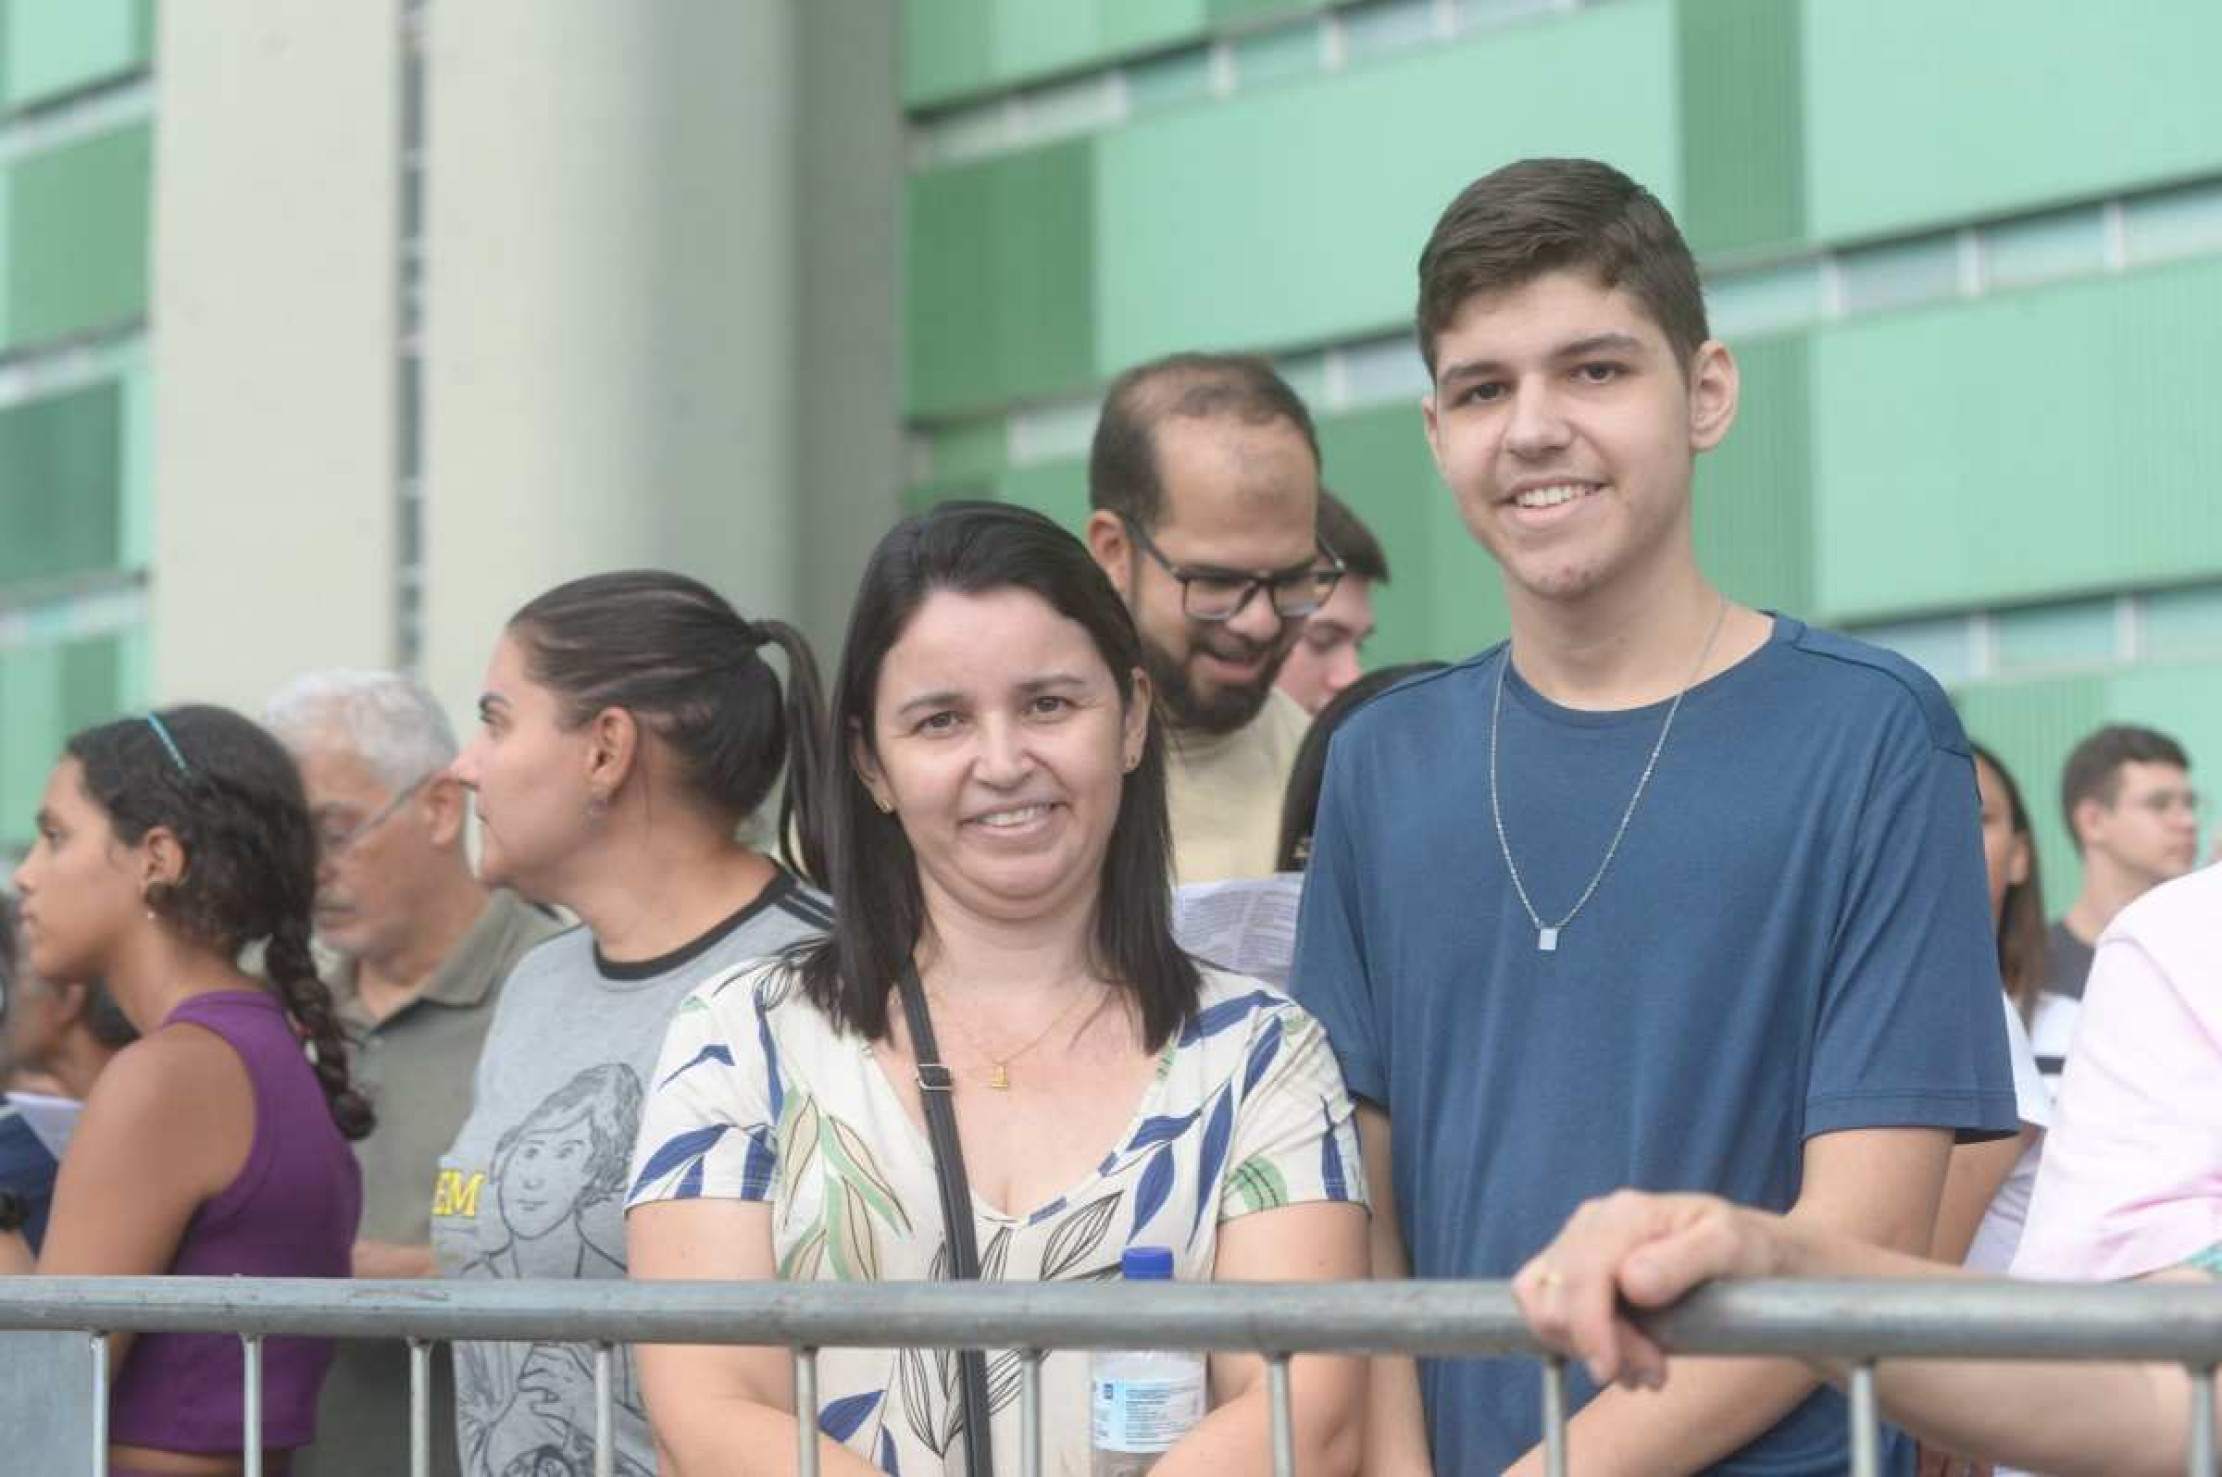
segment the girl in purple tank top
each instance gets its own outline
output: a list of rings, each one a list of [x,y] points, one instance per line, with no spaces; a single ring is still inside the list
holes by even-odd
[[[349,1081],[343,1042],[308,949],[318,850],[297,773],[282,746],[251,722],[223,708],[184,707],[91,728],[71,738],[42,795],[36,844],[16,875],[28,963],[48,980],[104,982],[143,1038],[116,1056],[93,1086],[60,1169],[49,1226],[35,1270],[45,1274],[347,1276],[361,1205],[360,1173],[348,1141],[369,1132],[371,1112]],[[121,1473],[237,1474],[249,1441],[274,1454],[264,1470],[284,1472],[286,1452],[309,1442],[330,1341],[274,1338],[264,1341],[263,1430],[244,1431],[240,1341],[230,1335],[111,1335],[111,1470]],[[0,1271],[33,1271],[19,1236],[0,1237]],[[260,943],[267,984],[238,967],[242,950]]]

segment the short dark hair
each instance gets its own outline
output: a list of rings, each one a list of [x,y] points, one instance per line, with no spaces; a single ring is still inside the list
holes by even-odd
[[[1322,461],[1315,425],[1303,401],[1266,359],[1254,355],[1183,352],[1130,368],[1116,378],[1107,391],[1092,441],[1089,468],[1089,496],[1092,509],[1113,512],[1146,530],[1153,529],[1163,514],[1164,493],[1155,446],[1155,427],[1169,415],[1201,419],[1224,417],[1254,426],[1285,420],[1301,433],[1317,466]]]
[[[2083,844],[2075,823],[2075,810],[2088,799],[2110,808],[2119,793],[2122,766],[2131,763],[2166,764],[2189,771],[2190,760],[2177,740],[2149,727],[2122,724],[2102,727],[2079,742],[2070,754],[2062,770],[2061,791],[2062,814],[2070,836],[2080,852]]]
[[[829,934],[794,951],[806,996],[841,1027],[877,1041],[888,1034],[888,989],[914,951],[927,918],[916,858],[897,816],[881,813],[845,751],[850,736],[869,745],[883,661],[927,599],[938,590],[974,594],[1026,590],[1087,630],[1126,703],[1137,699],[1132,675],[1143,663],[1140,640],[1124,602],[1079,539],[1042,514],[1015,505],[952,501],[895,525],[869,558],[851,616],[832,699],[831,730],[845,741],[829,745],[824,783],[829,861],[837,914]],[[1194,1016],[1201,987],[1200,973],[1172,937],[1170,922],[1170,836],[1162,739],[1153,721],[1139,763],[1125,779],[1102,872],[1093,948],[1096,967],[1133,995],[1149,1049],[1156,1050]]]
[[[785,767],[789,776],[779,815],[779,845],[792,865],[815,882],[824,876],[813,784],[819,771],[823,706],[817,665],[806,641],[793,627],[776,620],[745,621],[724,598],[696,579],[663,570],[635,570],[594,575],[559,585],[524,605],[508,623],[534,680],[557,693],[565,722],[576,727],[607,707],[625,708],[677,754],[695,798],[708,809],[737,823],[757,811]],[[760,652],[767,643],[781,648],[787,663],[786,690]]]
[[[1362,706],[1401,682],[1442,668],[1447,664],[1435,659],[1380,668],[1364,673],[1325,704],[1313,720],[1297,750],[1285,791],[1275,867],[1279,872],[1297,872],[1307,869],[1331,742],[1338,729]]]
[[[1693,257],[1671,215],[1650,192],[1615,168],[1595,160],[1540,158],[1512,162],[1472,182],[1453,200],[1436,224],[1419,259],[1417,325],[1419,347],[1431,378],[1437,371],[1437,338],[1474,296],[1513,290],[1555,270],[1586,269],[1606,288],[1625,287],[1657,324],[1685,367],[1710,336],[1701,285]]]
[[[2009,885],[2003,899],[1997,933],[2000,972],[2006,992],[2026,1022],[2033,1013],[2047,976],[2046,961],[2048,933],[2038,853],[2029,814],[2014,775],[1992,751],[1980,744],[1972,744],[1973,756],[1996,775],[2007,798],[2012,831],[2026,846],[2028,873],[2022,882]]]
[[[1332,492],[1323,489],[1318,513],[1318,531],[1322,542],[1340,560],[1347,574],[1378,584],[1388,584],[1390,577],[1385,552],[1375,535],[1350,507]]]

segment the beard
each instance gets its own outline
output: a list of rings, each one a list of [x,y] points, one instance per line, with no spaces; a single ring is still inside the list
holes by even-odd
[[[1196,636],[1189,656],[1198,651],[1215,651],[1241,661],[1261,653],[1267,658],[1256,679],[1247,684],[1219,686],[1208,693],[1200,691],[1190,672],[1188,657],[1176,657],[1145,636],[1142,641],[1144,668],[1152,682],[1159,703],[1173,729],[1222,737],[1250,724],[1266,703],[1281,667],[1293,643],[1285,640],[1265,649],[1241,642],[1235,650]]]

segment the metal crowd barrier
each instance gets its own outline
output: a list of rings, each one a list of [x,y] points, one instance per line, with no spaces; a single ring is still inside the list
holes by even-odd
[[[0,1330],[87,1331],[94,1368],[94,1473],[106,1477],[107,1335],[119,1332],[237,1333],[243,1344],[246,1430],[261,1429],[261,1340],[272,1335],[406,1339],[411,1355],[411,1474],[422,1477],[430,1467],[429,1350],[441,1341],[561,1341],[595,1346],[596,1477],[613,1470],[613,1349],[620,1343],[746,1344],[792,1349],[798,1419],[798,1471],[818,1472],[816,1350],[831,1347],[955,1347],[1023,1350],[1021,1471],[1035,1477],[1042,1465],[1041,1359],[1046,1351],[1133,1348],[1260,1352],[1268,1361],[1270,1442],[1276,1477],[1295,1472],[1288,1359],[1313,1352],[1536,1356],[1545,1362],[1542,1404],[1548,1472],[1564,1477],[1567,1406],[1564,1367],[1541,1351],[1519,1318],[1507,1284],[1476,1282],[1308,1284],[928,1284],[336,1281],[285,1279],[31,1277],[0,1279]],[[2180,1364],[2195,1378],[2187,1471],[2213,1477],[2217,1449],[2213,1374],[2222,1361],[2222,1286],[1785,1280],[1714,1285],[1644,1322],[1676,1354],[1786,1356],[1849,1365],[1854,1477],[1877,1474],[1880,1443],[1873,1364],[1891,1358],[2147,1361]],[[261,1477],[262,1453],[252,1445],[243,1459],[248,1477]]]

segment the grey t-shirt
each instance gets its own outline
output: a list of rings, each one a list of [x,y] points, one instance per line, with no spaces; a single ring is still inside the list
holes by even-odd
[[[443,1277],[618,1278],[626,1274],[622,1207],[641,1103],[673,1010],[696,986],[729,969],[823,931],[832,918],[827,902],[784,873],[750,906],[678,951],[653,960],[617,965],[601,958],[587,929],[573,928],[524,955],[502,993],[477,1071],[471,1113],[441,1164],[432,1204],[432,1240]],[[476,1342],[455,1347],[457,1430],[465,1477],[582,1477],[593,1470],[593,1358],[587,1344]],[[615,1471],[630,1477],[653,1477],[657,1463],[630,1351],[622,1351],[616,1374]]]
[[[2094,959],[2094,947],[2077,937],[2063,920],[2054,922],[2047,934],[2045,963],[2046,969],[2045,991],[2080,1000]]]

